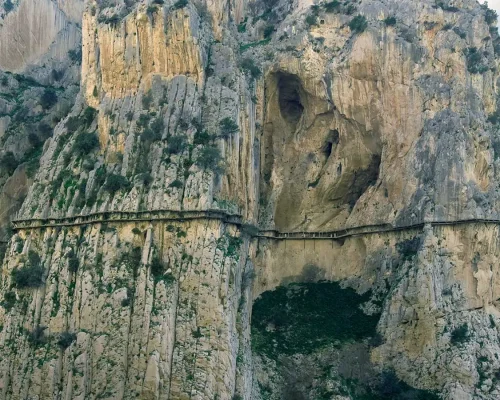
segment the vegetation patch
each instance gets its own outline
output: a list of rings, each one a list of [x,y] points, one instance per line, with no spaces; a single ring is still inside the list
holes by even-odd
[[[360,33],[364,32],[368,26],[368,23],[366,17],[361,15],[358,15],[353,18],[349,24],[349,27],[353,32]]]
[[[87,155],[99,146],[99,141],[97,135],[93,132],[91,133],[87,132],[83,132],[77,136],[73,148],[74,152],[81,156]]]
[[[65,349],[69,347],[77,338],[77,334],[70,332],[62,332],[59,336],[57,343],[60,348]]]
[[[451,333],[451,338],[450,340],[452,344],[457,345],[467,342],[469,339],[469,330],[467,324],[464,324],[454,329]]]
[[[28,261],[25,265],[18,269],[14,269],[12,272],[12,282],[13,286],[20,289],[27,288],[34,288],[42,286],[44,283],[44,269],[41,263],[40,258],[36,252],[30,250],[28,256]]]
[[[472,47],[465,50],[466,62],[468,71],[473,74],[480,74],[484,73],[489,70],[486,57],[487,57],[488,53],[480,51],[477,47]]]
[[[409,260],[416,256],[422,245],[422,241],[420,237],[415,237],[410,239],[405,240],[396,244],[396,248],[402,257],[403,261]]]
[[[295,284],[279,287],[275,290],[263,293],[256,301],[253,307],[252,318],[252,347],[255,352],[275,359],[280,355],[307,354],[325,346],[353,340],[358,341],[376,335],[376,328],[380,315],[365,315],[359,306],[369,300],[370,292],[360,296],[351,288],[342,289],[337,282],[321,282],[315,283]]]
[[[130,183],[127,178],[121,175],[115,174],[111,174],[106,178],[105,188],[107,191],[113,194],[121,190],[126,190],[130,188]]]

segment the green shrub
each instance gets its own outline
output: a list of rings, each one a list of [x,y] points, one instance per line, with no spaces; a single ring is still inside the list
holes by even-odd
[[[353,18],[349,24],[349,28],[354,32],[361,33],[365,31],[368,26],[368,23],[366,17],[361,15],[358,15]]]
[[[164,274],[166,270],[165,266],[164,265],[158,256],[153,256],[150,267],[151,269],[151,273],[155,280],[157,280],[161,278]]]
[[[97,114],[97,110],[92,107],[88,106],[84,111],[80,119],[81,119],[81,123],[87,127],[91,125],[95,118]]]
[[[102,23],[115,26],[119,23],[125,15],[114,14],[110,16],[108,16],[101,14],[103,15],[99,15],[98,20],[99,23]]]
[[[239,131],[239,127],[238,124],[228,117],[226,117],[220,121],[219,131],[222,138],[227,139],[233,135],[235,133]]]
[[[0,161],[0,168],[4,169],[9,175],[13,173],[19,164],[19,163],[12,151],[7,152],[1,156]]]
[[[161,140],[161,133],[159,132],[149,128],[145,128],[140,137],[143,142],[153,142]]]
[[[182,181],[181,181],[177,179],[175,180],[174,181],[170,183],[169,187],[176,188],[182,188],[183,186],[183,185]]]
[[[47,342],[47,338],[44,333],[44,332],[47,328],[43,326],[37,326],[33,331],[29,332],[28,333],[28,340],[31,345],[35,347],[40,347],[46,344]]]
[[[237,30],[239,33],[243,33],[246,32],[246,21],[241,23],[237,26]]]
[[[149,114],[141,114],[138,119],[137,122],[137,126],[140,128],[145,128],[148,126],[149,122],[151,119],[151,115]]]
[[[130,183],[127,178],[121,175],[113,174],[111,174],[107,177],[105,185],[105,190],[113,194],[121,190],[126,190],[130,188]]]
[[[1,80],[1,85],[5,87],[8,86],[9,80],[8,82],[8,78],[7,76],[3,76]]]
[[[127,120],[128,121],[132,121],[134,116],[134,112],[132,111],[128,111],[125,115],[125,116]]]
[[[337,0],[334,0],[324,4],[324,6],[325,12],[330,13],[332,13],[338,10],[341,3]]]
[[[132,229],[132,233],[135,235],[141,235],[142,233],[142,232],[139,228],[135,227]]]
[[[178,154],[182,152],[186,149],[187,145],[187,140],[185,136],[181,135],[176,135],[178,136],[172,136],[168,139],[167,146],[167,150],[169,154]]]
[[[77,339],[77,335],[75,333],[69,332],[68,333],[67,331],[60,334],[57,342],[58,346],[62,349],[66,349]]]
[[[82,49],[80,48],[76,49],[73,49],[68,52],[68,56],[72,62],[81,63],[82,59]]]
[[[216,173],[219,173],[223,171],[223,168],[221,167],[222,157],[219,148],[215,146],[206,146],[201,149],[197,159],[196,160],[196,165],[203,169],[207,170],[211,170]]]
[[[212,138],[208,131],[204,130],[203,131],[199,130],[195,133],[193,141],[194,145],[205,145],[209,143],[212,139]]]
[[[40,263],[30,263],[18,269],[12,270],[12,278],[13,286],[20,289],[27,288],[34,288],[42,286],[44,283],[43,275],[44,277],[44,270]]]
[[[151,93],[149,92],[145,94],[144,94],[142,98],[142,105],[145,110],[149,109],[153,101],[153,98]]]
[[[137,177],[138,179],[143,185],[148,186],[153,182],[153,178],[151,174],[152,173],[146,172],[145,173],[139,174]]]
[[[79,265],[79,261],[76,255],[73,251],[71,251],[68,256],[68,268],[71,273],[75,273],[78,271]]]
[[[58,99],[56,92],[53,89],[49,88],[45,88],[45,89],[40,99],[40,103],[44,109],[48,109],[55,105],[57,103]]]
[[[244,58],[241,63],[241,68],[242,66],[243,70],[249,72],[251,76],[255,79],[259,78],[261,74],[261,70],[255,64],[253,60],[254,59],[248,58]]]
[[[186,0],[179,0],[173,5],[173,9],[181,9],[188,5],[188,1]]]
[[[463,343],[468,341],[469,337],[469,330],[467,324],[464,324],[454,329],[451,333],[451,340],[450,338],[451,343],[455,345]]]
[[[274,25],[270,24],[269,24],[265,26],[263,34],[265,39],[270,38],[273,33],[275,29]]]
[[[81,123],[79,118],[74,116],[70,116],[72,117],[69,117],[65,124],[65,126],[68,132],[70,133],[74,132],[79,128]]]
[[[390,16],[384,19],[385,26],[392,26],[396,25],[397,21],[395,17],[394,16]]]
[[[413,237],[415,238],[405,240],[396,244],[396,248],[404,260],[408,260],[412,258],[417,254],[421,247],[422,242],[420,237]]]
[[[164,121],[162,116],[158,116],[151,124],[150,127],[154,132],[160,135],[160,139],[162,134],[165,128],[165,126]]]
[[[9,311],[14,307],[17,300],[16,294],[12,291],[9,291],[4,294],[4,298],[2,302],[0,304],[7,312]]]
[[[164,4],[164,0],[153,0],[152,3],[153,4],[162,5]]]
[[[497,13],[496,11],[489,8],[487,3],[486,3],[481,6],[485,11],[485,20],[488,25],[493,25],[497,23],[498,17]]]
[[[484,60],[484,54],[475,47],[473,47],[465,50],[466,61],[467,65],[468,71],[473,74],[481,74],[485,72],[489,69]]]
[[[99,146],[99,140],[97,136],[94,132],[91,133],[87,132],[83,132],[78,135],[75,140],[73,147],[73,151],[79,155],[84,156],[82,155],[87,155]]]
[[[305,19],[305,21],[306,25],[310,27],[311,26],[317,25],[317,15],[313,14],[309,14]]]
[[[4,5],[4,9],[6,13],[8,13],[13,10],[14,6],[11,0],[5,0]]]

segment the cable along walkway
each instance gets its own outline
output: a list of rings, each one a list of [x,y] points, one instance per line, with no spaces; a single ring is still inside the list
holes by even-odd
[[[230,213],[224,210],[215,209],[207,210],[160,210],[129,212],[125,211],[106,211],[60,218],[50,218],[19,219],[11,221],[13,230],[50,228],[55,227],[66,227],[105,223],[126,222],[184,221],[209,219],[217,220],[240,227],[249,227],[248,231],[254,232],[250,236],[280,240],[302,240],[306,239],[329,240],[341,239],[354,236],[422,229],[427,225],[434,226],[454,226],[476,224],[487,224],[500,225],[500,220],[494,219],[468,219],[448,221],[428,221],[397,227],[390,224],[378,224],[353,227],[335,231],[317,232],[282,232],[275,230],[261,230],[257,227],[244,223],[241,215]]]

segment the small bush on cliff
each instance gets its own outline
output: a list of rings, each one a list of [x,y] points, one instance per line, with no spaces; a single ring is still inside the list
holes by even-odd
[[[3,301],[0,304],[7,312],[11,310],[14,306],[17,300],[16,295],[13,291],[9,291],[5,293]]]
[[[450,340],[452,344],[456,345],[467,342],[469,338],[469,330],[467,324],[464,324],[454,329],[451,333],[451,338]]]
[[[317,25],[317,15],[313,14],[309,14],[305,19],[305,21],[306,25],[310,27],[313,26]]]
[[[97,110],[92,107],[88,107],[87,106],[80,118],[80,122],[86,127],[89,127],[94,120],[97,114]]]
[[[405,240],[396,244],[396,248],[400,254],[403,260],[408,260],[412,258],[417,254],[421,247],[421,237],[413,237],[415,238]]]
[[[8,13],[13,10],[14,6],[11,0],[5,0],[4,5],[4,9],[6,13]]]
[[[68,56],[71,61],[76,63],[80,64],[82,60],[82,51],[81,47],[77,49],[73,49],[69,51],[68,52]]]
[[[19,163],[12,151],[9,151],[0,157],[0,168],[1,168],[6,171],[9,175],[13,173],[19,164]]]
[[[216,146],[206,146],[200,150],[200,152],[196,161],[196,165],[203,169],[211,170],[216,173],[222,173],[224,169],[222,165],[222,157],[219,150]]]
[[[68,256],[68,267],[70,272],[75,273],[76,273],[79,267],[79,261],[76,255],[73,251],[71,251]]]
[[[84,132],[78,135],[73,146],[73,151],[79,155],[84,155],[88,154],[92,151],[99,146],[99,141],[95,133]]]
[[[254,63],[253,59],[249,58],[246,58],[242,60],[241,65],[242,69],[247,72],[249,72],[252,78],[256,79],[260,77],[261,73],[261,71],[258,66]]]
[[[30,344],[34,347],[40,347],[46,344],[47,342],[47,337],[46,337],[44,332],[47,328],[43,326],[37,326],[33,331],[29,332],[28,333],[28,340]]]
[[[186,0],[178,0],[173,6],[174,9],[181,9],[188,5],[188,1]]]
[[[68,333],[67,331],[60,334],[57,342],[58,346],[62,349],[66,349],[77,339],[77,335],[75,333],[69,332]]]
[[[113,174],[111,174],[107,177],[105,185],[105,189],[112,194],[116,193],[118,191],[122,190],[126,190],[130,188],[130,183],[127,178],[121,175]]]
[[[44,109],[48,109],[55,105],[57,103],[58,99],[56,92],[52,89],[50,88],[46,88],[43,93],[40,99],[40,103]]]
[[[368,23],[366,17],[361,15],[358,15],[353,18],[349,24],[349,27],[353,32],[360,33],[364,32],[368,26]]]
[[[233,135],[235,133],[239,131],[239,127],[238,124],[228,117],[226,117],[220,121],[220,136],[225,139],[227,139]]]
[[[385,19],[384,22],[386,26],[392,26],[396,25],[397,21],[395,17],[394,16],[390,16]]]
[[[481,74],[485,72],[489,69],[485,62],[484,56],[486,55],[475,47],[465,49],[465,53],[468,71],[473,74]]]
[[[13,286],[20,289],[29,288],[34,288],[42,286],[44,283],[44,270],[42,266],[38,255],[34,252],[30,251],[29,254],[29,260],[27,264],[18,269],[12,270],[12,280]]]
[[[484,4],[480,6],[484,11],[485,9],[485,20],[488,25],[492,25],[496,24],[498,19],[498,15],[496,11],[489,8],[487,3]]]
[[[167,146],[167,150],[169,154],[177,154],[181,153],[186,149],[187,145],[187,141],[186,137],[182,135],[177,135],[179,136],[172,136],[168,139]]]
[[[325,12],[330,13],[336,12],[339,8],[341,3],[337,0],[334,0],[324,4],[324,6]]]

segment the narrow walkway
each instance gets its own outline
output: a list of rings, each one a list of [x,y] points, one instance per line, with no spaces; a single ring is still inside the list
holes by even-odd
[[[12,221],[13,230],[79,226],[94,224],[122,222],[184,221],[191,220],[210,219],[217,220],[243,228],[248,227],[248,232],[254,232],[251,236],[279,240],[301,240],[306,239],[329,240],[338,240],[354,236],[410,230],[423,229],[425,225],[438,226],[453,226],[482,223],[500,225],[500,220],[484,219],[474,219],[447,221],[427,221],[404,226],[395,227],[389,224],[383,224],[359,226],[336,231],[324,232],[282,232],[274,230],[260,230],[254,226],[245,224],[241,215],[233,214],[223,210],[214,209],[214,210],[193,211],[185,210],[160,210],[131,212],[117,211],[101,212],[62,218],[32,219],[20,219]]]

